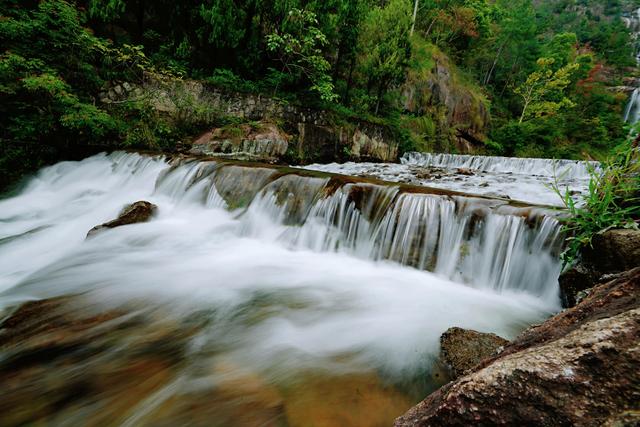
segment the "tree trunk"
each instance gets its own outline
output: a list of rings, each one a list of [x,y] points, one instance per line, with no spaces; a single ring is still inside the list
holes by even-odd
[[[347,106],[348,106],[350,98],[350,90],[352,85],[352,81],[353,73],[355,67],[356,57],[354,54],[351,59],[349,70],[346,87],[344,101]]]
[[[485,78],[484,83],[486,85],[488,85],[492,77],[493,72],[501,55],[501,53],[506,43],[506,41],[504,41],[500,46],[497,53],[492,65],[488,73]]]
[[[419,0],[414,0],[414,6],[412,20],[412,24],[410,32],[410,35],[413,35],[415,28],[416,21],[418,8]]]

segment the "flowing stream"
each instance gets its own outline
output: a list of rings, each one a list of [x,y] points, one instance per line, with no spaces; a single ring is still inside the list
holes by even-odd
[[[499,157],[472,155],[416,153],[405,153],[400,163],[349,163],[313,164],[304,167],[308,169],[347,175],[375,177],[388,181],[399,182],[447,189],[472,194],[519,200],[527,203],[563,207],[563,201],[554,188],[559,189],[563,195],[567,190],[578,202],[580,195],[587,192],[590,178],[590,172],[599,168],[599,162],[591,162],[568,160]]]
[[[439,336],[451,325],[496,333],[508,338],[560,309],[557,285],[562,238],[557,221],[549,210],[496,199],[468,196],[287,168],[276,168],[115,153],[46,167],[16,195],[0,200],[0,318],[8,316],[21,302],[48,299],[57,308],[43,314],[51,324],[73,325],[55,336],[56,346],[71,340],[75,344],[41,360],[42,370],[25,370],[24,352],[52,340],[21,338],[16,348],[0,347],[0,380],[9,385],[0,392],[0,409],[15,416],[16,423],[42,421],[60,425],[385,425],[442,382],[436,361]],[[158,205],[157,215],[149,222],[111,229],[86,239],[88,229],[116,217],[125,204],[144,199]],[[571,180],[583,180],[583,165],[570,164]],[[424,159],[406,158],[404,166]],[[64,403],[47,401],[65,396]],[[452,157],[430,162],[450,162]]]

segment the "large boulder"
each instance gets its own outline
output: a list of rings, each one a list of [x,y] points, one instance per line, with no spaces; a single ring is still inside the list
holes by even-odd
[[[441,347],[440,356],[441,360],[448,366],[454,379],[462,375],[476,366],[483,360],[494,355],[510,341],[491,333],[486,333],[454,327],[448,329],[440,338],[440,343]]]
[[[193,144],[190,153],[198,155],[227,156],[242,160],[278,161],[286,154],[290,137],[275,124],[267,122],[260,122],[256,123],[247,123],[239,125],[232,125],[215,129],[200,136]]]
[[[599,285],[578,305],[553,317],[541,325],[530,328],[511,343],[498,355],[484,361],[473,372],[450,383],[437,391],[396,420],[395,426],[442,426],[497,425],[576,426],[637,425],[640,406],[640,288],[640,267],[621,275],[613,281]]]
[[[146,222],[150,220],[157,210],[157,206],[147,201],[138,201],[125,207],[121,212],[117,218],[113,220],[94,227],[88,232],[87,237],[91,237],[100,232],[116,227],[138,223]]]
[[[615,273],[623,271],[640,266],[640,230],[628,229],[614,229],[601,234],[597,234],[593,237],[591,247],[587,246],[583,251],[582,256],[585,263],[591,265],[596,270],[606,274]]]
[[[581,260],[561,275],[559,280],[563,305],[567,307],[572,307],[597,283],[605,280],[610,276],[640,266],[640,230],[626,229],[614,229],[598,234],[593,237],[591,245],[584,248],[581,254]]]

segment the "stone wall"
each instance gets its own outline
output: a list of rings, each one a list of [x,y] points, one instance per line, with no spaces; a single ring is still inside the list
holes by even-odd
[[[198,142],[190,150],[192,154],[222,155],[259,160],[299,163],[338,161],[396,161],[398,157],[398,143],[390,129],[385,126],[361,120],[339,120],[333,113],[293,104],[263,95],[234,92],[196,81],[171,78],[146,73],[142,85],[127,83],[112,83],[99,97],[104,104],[115,104],[135,100],[145,101],[158,111],[178,120],[197,114],[206,121],[213,122],[216,117],[232,117],[244,122],[256,122],[263,128],[269,128],[269,135],[282,134],[280,139],[266,138],[241,128],[236,138],[216,139],[216,135],[224,134],[220,129],[209,129],[194,140]],[[273,130],[274,125],[278,127],[278,131]]]

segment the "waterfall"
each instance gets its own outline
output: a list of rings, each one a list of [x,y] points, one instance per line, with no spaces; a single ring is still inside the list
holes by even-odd
[[[598,162],[591,162],[562,159],[520,158],[490,156],[443,154],[410,152],[403,156],[402,163],[408,165],[418,165],[428,167],[438,167],[451,169],[460,168],[476,171],[507,173],[523,175],[532,175],[546,177],[557,177],[564,180],[583,179],[588,179],[590,170],[599,166]]]
[[[190,162],[173,168],[158,179],[156,190],[172,198],[180,199],[194,191],[208,195],[199,197],[209,200],[214,192],[218,201],[220,192],[233,202],[235,195],[247,190],[247,182],[257,183],[249,193],[242,196],[247,206],[239,215],[243,235],[269,239],[293,248],[346,253],[368,260],[387,260],[435,273],[442,277],[477,288],[524,291],[551,301],[557,298],[557,278],[560,272],[558,257],[561,244],[558,221],[547,211],[529,208],[513,208],[501,202],[493,203],[471,197],[404,193],[397,187],[363,183],[334,183],[328,178],[289,174],[270,173],[269,169],[217,164],[213,162]],[[441,163],[503,168],[506,160],[500,157],[491,164],[475,155],[460,161],[454,156],[435,155]],[[535,162],[543,159],[525,159],[521,162],[510,166],[515,169],[545,171],[554,161]],[[575,175],[586,172],[586,167],[579,162],[566,161],[555,164],[566,172]]]
[[[625,108],[624,119],[625,123],[636,124],[640,118],[640,88],[635,88]]]
[[[0,200],[0,319],[24,301],[54,298],[55,311],[37,309],[37,322],[58,327],[71,318],[73,331],[52,329],[54,339],[25,335],[25,346],[71,339],[70,356],[58,350],[55,369],[19,371],[24,385],[0,391],[2,402],[24,401],[24,393],[34,389],[48,396],[62,396],[66,384],[93,384],[109,373],[109,387],[90,387],[74,404],[55,408],[55,421],[73,420],[81,425],[102,418],[153,426],[158,418],[178,425],[180,418],[163,411],[199,396],[218,414],[229,396],[216,394],[229,377],[244,379],[232,385],[295,391],[266,403],[276,408],[301,406],[301,412],[325,402],[326,384],[349,387],[344,381],[354,378],[364,400],[381,391],[386,403],[390,392],[406,396],[391,413],[396,415],[436,386],[429,374],[439,350],[439,336],[452,325],[512,337],[528,325],[541,321],[559,309],[558,279],[563,238],[554,212],[505,200],[466,196],[451,192],[288,168],[115,153],[95,156],[79,162],[65,162],[43,169],[15,196]],[[110,402],[110,395],[127,396],[131,388],[111,379],[111,373],[150,368],[161,368],[158,387],[144,393],[126,413]],[[88,229],[116,217],[125,204],[144,199],[158,206],[157,214],[148,222],[117,227],[86,238]],[[0,348],[0,371],[4,363],[26,347]],[[295,397],[304,392],[319,396],[301,404]],[[393,420],[380,413],[373,418],[386,426]],[[378,410],[371,402],[366,413]],[[332,411],[324,408],[318,417]]]
[[[624,117],[624,121],[633,125],[640,120],[640,87],[636,87],[633,92],[625,108]],[[630,31],[632,31],[632,38],[635,42],[637,44],[640,33],[640,7],[630,17],[622,17],[625,24]],[[638,65],[640,65],[640,49],[636,48],[636,54],[635,58]]]
[[[529,208],[514,208],[501,202],[466,197],[402,192],[398,186],[351,182],[338,182],[327,177],[313,177],[295,173],[281,174],[274,169],[210,162],[185,161],[167,165],[164,161],[132,154],[117,153],[108,157],[100,156],[95,160],[112,162],[112,168],[97,168],[95,174],[108,170],[117,175],[112,180],[122,186],[123,194],[115,199],[120,205],[135,198],[136,191],[127,189],[127,182],[137,175],[158,174],[153,185],[155,195],[167,198],[179,204],[196,202],[204,207],[226,208],[236,212],[242,236],[269,239],[287,247],[325,252],[339,252],[374,261],[388,260],[399,264],[433,272],[444,278],[474,287],[497,290],[521,290],[552,301],[557,298],[556,284],[560,268],[557,258],[560,242],[558,222],[546,211]],[[585,173],[585,166],[577,162],[563,163],[525,159],[521,162],[508,163],[511,159],[412,153],[404,161],[460,167],[486,168],[546,173],[555,164],[574,175]],[[25,191],[23,198],[32,193],[39,194],[43,186],[57,188],[64,193],[80,185],[75,171],[64,163],[45,170]],[[93,220],[81,222],[84,232],[102,220],[110,218],[107,214]],[[12,239],[29,230],[16,224],[18,230],[0,238]],[[71,219],[73,212],[61,210],[61,219]],[[137,198],[141,198],[150,184],[148,179]],[[35,221],[28,227],[46,226],[40,221]]]

